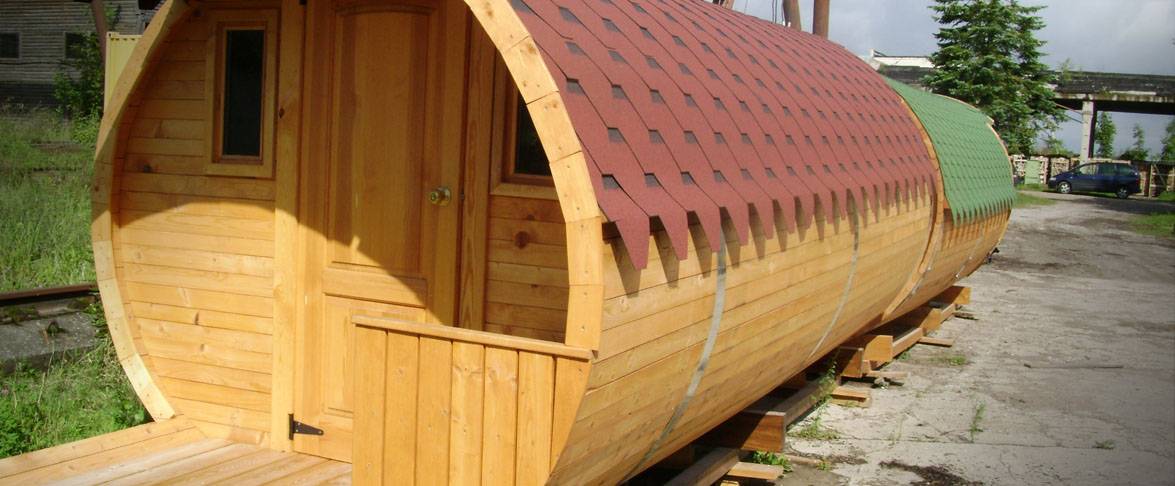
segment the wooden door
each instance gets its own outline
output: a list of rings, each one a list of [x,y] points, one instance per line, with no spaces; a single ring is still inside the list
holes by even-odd
[[[303,296],[297,326],[295,420],[322,429],[324,435],[295,435],[295,450],[345,461],[351,457],[352,416],[357,398],[353,393],[354,326],[350,317],[359,314],[437,325],[454,325],[459,206],[429,196],[442,186],[459,195],[462,97],[460,86],[464,48],[463,34],[449,32],[451,17],[465,13],[451,7],[456,2],[366,1],[309,1],[305,66],[307,111],[304,121],[300,203],[302,280]]]

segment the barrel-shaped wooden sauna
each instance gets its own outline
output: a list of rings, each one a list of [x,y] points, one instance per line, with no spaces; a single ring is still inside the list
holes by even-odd
[[[93,240],[102,297],[120,361],[156,421],[182,415],[213,436],[354,462],[357,483],[616,483],[648,467],[763,395],[844,341],[924,302],[978,265],[1002,235],[1009,208],[1010,171],[1000,143],[981,114],[955,101],[890,85],[836,44],[698,1],[440,0],[168,0],[159,10],[118,81],[100,132],[95,169]]]

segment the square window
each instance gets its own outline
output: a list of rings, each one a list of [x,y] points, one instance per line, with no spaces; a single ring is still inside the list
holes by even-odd
[[[0,33],[0,59],[15,59],[20,57],[20,41],[19,33]]]

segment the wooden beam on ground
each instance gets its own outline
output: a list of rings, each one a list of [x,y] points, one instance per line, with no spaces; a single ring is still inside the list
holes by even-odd
[[[726,475],[739,478],[756,479],[770,481],[776,480],[785,472],[782,466],[742,462],[738,462]]]
[[[871,393],[869,389],[853,388],[843,386],[839,386],[832,391],[831,397],[834,403],[854,405],[861,407],[867,407],[871,405]]]
[[[924,344],[945,347],[953,347],[955,340],[954,338],[939,338],[924,336],[919,339],[918,344]]]
[[[707,485],[714,483],[727,474],[739,461],[738,451],[730,448],[716,448],[704,456],[698,461],[666,483],[667,486],[684,486]]]

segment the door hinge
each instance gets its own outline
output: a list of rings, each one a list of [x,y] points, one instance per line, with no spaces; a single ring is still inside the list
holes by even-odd
[[[288,427],[289,435],[289,440],[293,440],[295,434],[314,435],[320,436],[324,435],[324,431],[313,426],[296,421],[293,414],[289,414],[289,429]]]

